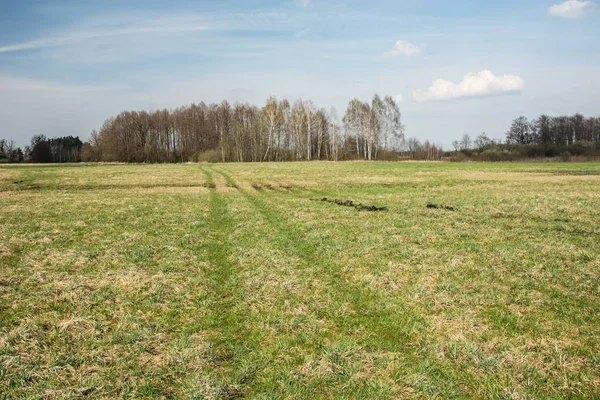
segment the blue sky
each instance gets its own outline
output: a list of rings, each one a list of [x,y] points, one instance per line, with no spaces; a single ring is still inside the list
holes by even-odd
[[[14,140],[24,146],[32,135],[42,133],[52,136],[71,134],[85,138],[107,118],[125,110],[172,108],[195,102],[247,101],[261,106],[270,95],[291,99],[310,99],[323,108],[336,107],[340,119],[348,101],[355,97],[368,101],[374,93],[402,98],[400,105],[407,135],[433,141],[449,148],[451,142],[465,133],[474,135],[486,131],[491,137],[502,138],[512,119],[522,114],[533,118],[544,112],[553,115],[567,113],[600,114],[600,12],[594,2],[581,0],[431,1],[424,0],[392,1],[323,0],[119,1],[66,1],[0,0],[0,137]]]

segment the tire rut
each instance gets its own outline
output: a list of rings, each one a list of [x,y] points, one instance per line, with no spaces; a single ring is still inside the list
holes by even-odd
[[[438,345],[428,332],[429,327],[427,321],[419,314],[399,299],[383,295],[351,281],[353,279],[334,261],[327,258],[321,248],[321,244],[310,240],[289,218],[281,209],[282,206],[263,200],[270,192],[251,193],[240,186],[227,174],[213,167],[214,171],[222,176],[228,185],[235,185],[239,187],[239,192],[254,208],[276,233],[276,242],[271,245],[291,257],[299,257],[303,275],[315,281],[323,281],[328,289],[326,293],[336,306],[327,308],[327,300],[323,306],[320,302],[304,303],[310,313],[330,322],[333,330],[329,340],[344,343],[349,339],[362,348],[362,352],[371,353],[391,353],[418,375],[423,368],[429,369],[433,377],[431,384],[456,386],[456,377],[448,373],[450,366],[438,357]],[[310,353],[322,356],[323,349],[306,350]],[[348,307],[352,312],[340,312]]]
[[[383,348],[390,350],[397,350],[405,344],[413,341],[415,335],[424,329],[424,320],[414,312],[401,305],[390,307],[389,300],[357,285],[349,282],[349,278],[335,263],[325,258],[319,250],[319,245],[308,240],[295,225],[287,221],[285,216],[279,211],[277,206],[265,202],[260,195],[253,195],[240,187],[239,191],[265,219],[272,228],[279,232],[277,247],[291,256],[296,255],[300,257],[308,273],[310,266],[318,265],[320,269],[311,271],[312,279],[327,279],[326,286],[336,289],[329,292],[338,305],[349,304],[353,312],[344,320],[333,321],[341,331],[343,324],[350,324],[353,329],[371,329],[368,336],[375,340],[367,340],[366,345],[377,343]],[[223,176],[228,184],[237,184],[230,176],[219,170],[214,170]],[[325,310],[316,309],[316,314],[322,314]]]
[[[207,222],[209,229],[208,235],[210,239],[206,242],[205,249],[209,263],[206,273],[210,279],[209,297],[210,318],[202,324],[209,333],[208,338],[211,345],[211,360],[212,374],[216,375],[224,398],[241,398],[245,395],[234,382],[241,381],[249,382],[253,377],[248,375],[240,376],[244,371],[244,356],[252,351],[252,336],[248,329],[249,310],[245,307],[244,298],[244,285],[239,279],[242,268],[239,263],[233,260],[234,251],[231,236],[235,229],[236,224],[230,213],[225,199],[217,192],[211,171],[201,168],[207,180],[207,185],[210,189],[209,206],[210,211]],[[237,393],[233,397],[230,393]]]

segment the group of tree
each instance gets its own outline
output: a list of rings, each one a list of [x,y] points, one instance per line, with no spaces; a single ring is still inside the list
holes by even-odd
[[[312,101],[297,101],[293,104],[271,97],[262,108],[245,103],[229,104],[226,100],[219,104],[194,104],[171,110],[161,110],[149,112],[126,111],[105,121],[99,131],[92,132],[89,143],[84,146],[82,156],[85,161],[150,162],[216,161],[225,162],[244,162],[359,159],[375,160],[380,158],[381,154],[399,149],[405,137],[399,107],[392,97],[381,98],[376,94],[370,103],[354,99],[348,105],[345,115],[340,122],[335,109],[317,108]]]
[[[445,153],[441,145],[431,143],[429,140],[422,142],[413,137],[406,140],[403,146],[400,154],[402,158],[414,160],[440,160],[444,157]]]
[[[68,136],[53,138],[48,138],[44,135],[35,135],[31,141],[31,145],[28,150],[29,155],[32,162],[49,163],[59,163],[80,162],[82,153],[83,142],[78,137]]]
[[[9,141],[5,139],[0,139],[0,163],[18,163],[24,161],[25,155],[23,151],[20,147],[17,147],[14,141]]]
[[[495,146],[501,146],[503,141],[494,139],[488,137],[485,132],[479,135],[473,140],[470,135],[466,134],[459,140],[451,142],[455,152],[467,152],[475,150],[478,151],[483,151],[488,148]]]
[[[580,114],[576,114],[572,116],[564,116],[552,117],[544,114],[537,119],[530,121],[525,117],[520,117],[514,120],[509,130],[506,135],[506,144],[541,145],[550,144],[564,146],[570,146],[578,142],[600,142],[600,117],[591,117],[587,118]]]
[[[455,152],[449,155],[452,159],[457,160],[471,159],[477,161],[514,161],[522,159],[562,157],[569,160],[573,156],[577,157],[598,158],[600,154],[600,117],[591,117],[587,118],[580,114],[575,115],[554,117],[543,115],[536,119],[530,121],[525,117],[520,117],[514,120],[506,134],[506,141],[490,139],[484,132],[472,140],[469,135],[464,135],[460,140],[452,142]]]
[[[82,155],[83,143],[78,137],[68,136],[53,138],[48,138],[44,135],[35,135],[31,140],[31,144],[22,149],[16,146],[14,141],[8,141],[4,139],[0,139],[0,163],[17,163],[24,162],[47,163],[61,163],[78,162],[82,161]]]

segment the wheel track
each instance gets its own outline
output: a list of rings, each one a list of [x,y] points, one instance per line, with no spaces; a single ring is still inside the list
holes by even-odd
[[[265,202],[260,195],[252,195],[238,185],[240,192],[279,234],[276,245],[290,255],[298,255],[302,260],[304,267],[318,264],[319,269],[311,272],[312,278],[317,279],[324,276],[328,277],[327,285],[333,289],[330,293],[333,298],[341,304],[349,303],[352,307],[355,317],[350,318],[352,325],[358,329],[366,316],[372,327],[376,327],[378,339],[384,339],[387,349],[395,349],[400,341],[405,342],[409,339],[419,330],[418,326],[425,322],[415,313],[404,307],[400,310],[393,310],[386,306],[388,301],[380,296],[351,283],[348,276],[332,261],[324,258],[323,253],[319,251],[319,244],[309,241],[294,224],[287,221],[285,216],[277,209],[281,207]],[[229,185],[237,184],[230,176],[223,172],[215,169],[215,171],[223,176]],[[398,311],[402,311],[402,316],[406,318],[407,324],[401,324],[397,318]],[[374,307],[378,305],[382,307]]]
[[[209,238],[204,245],[208,261],[208,265],[206,273],[210,280],[207,302],[210,309],[210,317],[201,323],[204,330],[209,332],[208,337],[211,346],[210,357],[212,383],[219,397],[231,399],[244,397],[242,385],[250,383],[254,377],[254,369],[248,369],[244,360],[256,345],[256,335],[250,331],[248,321],[250,313],[244,302],[244,286],[239,277],[243,268],[233,259],[234,249],[231,236],[235,230],[236,224],[229,211],[226,200],[217,192],[211,171],[200,167],[206,178],[206,183],[210,190],[209,199],[208,234]]]
[[[320,243],[313,242],[303,234],[302,230],[287,218],[280,206],[264,200],[269,192],[252,194],[236,183],[233,178],[226,173],[213,167],[213,171],[221,175],[225,180],[227,185],[238,187],[239,192],[277,233],[273,247],[282,251],[290,257],[300,257],[302,272],[312,280],[326,280],[325,284],[330,290],[326,293],[340,309],[348,304],[352,312],[348,313],[335,313],[325,305],[306,303],[307,309],[322,319],[328,319],[336,329],[329,340],[341,342],[348,340],[355,342],[365,352],[383,352],[393,354],[398,357],[417,374],[423,369],[429,369],[431,374],[440,385],[456,386],[456,377],[448,374],[443,362],[437,357],[435,343],[429,340],[426,320],[398,299],[392,299],[352,281],[352,277],[339,266],[336,261],[326,257],[326,253],[320,249]],[[324,349],[317,349],[315,356],[319,357]]]

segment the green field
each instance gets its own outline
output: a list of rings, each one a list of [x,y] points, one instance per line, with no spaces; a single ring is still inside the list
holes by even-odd
[[[4,166],[0,168],[0,398],[185,398],[201,399],[408,398],[600,398],[600,164],[524,164],[376,163],[342,163]],[[388,208],[378,213],[321,200],[325,198]]]

